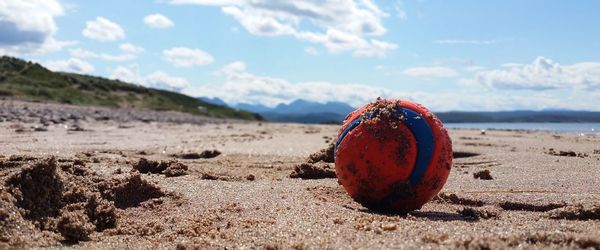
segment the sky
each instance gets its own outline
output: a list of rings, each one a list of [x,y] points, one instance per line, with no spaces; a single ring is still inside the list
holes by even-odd
[[[378,97],[407,99],[419,102],[435,111],[464,110],[544,110],[549,109],[600,110],[600,18],[598,1],[474,0],[453,1],[437,0],[392,1],[374,0],[148,0],[144,1],[122,0],[86,1],[66,0],[1,0],[0,5],[0,53],[38,62],[52,70],[96,75],[151,87],[172,90],[192,96],[218,97],[232,105],[239,103],[262,104],[270,107],[300,99],[319,102],[340,101],[358,107]]]

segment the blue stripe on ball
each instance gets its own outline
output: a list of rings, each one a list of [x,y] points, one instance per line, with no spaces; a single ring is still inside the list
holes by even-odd
[[[397,112],[401,112],[404,117],[404,123],[412,132],[415,138],[417,146],[417,158],[412,172],[409,178],[409,182],[413,187],[420,181],[431,162],[434,150],[434,138],[432,130],[427,121],[418,113],[412,110],[406,108],[402,108]]]
[[[417,146],[417,158],[411,174],[409,177],[409,184],[414,187],[420,181],[427,169],[432,159],[435,143],[432,129],[425,119],[418,113],[408,108],[401,108],[395,110],[394,115],[399,118],[403,116],[404,123],[411,131],[415,138]],[[335,151],[337,151],[338,146],[347,134],[361,123],[363,117],[359,117],[352,122],[340,135],[337,140],[335,146]],[[366,120],[374,116],[374,113],[367,113],[365,116]]]
[[[337,151],[337,148],[346,135],[353,129],[359,125],[362,120],[360,116],[359,118],[355,119],[341,134],[338,138],[335,145],[335,150],[333,151]]]

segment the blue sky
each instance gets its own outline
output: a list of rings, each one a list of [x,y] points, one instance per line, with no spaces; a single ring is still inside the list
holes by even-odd
[[[0,4],[0,53],[36,61],[54,70],[91,74],[153,87],[168,89],[194,96],[218,97],[231,104],[242,102],[272,106],[301,98],[317,102],[342,101],[357,107],[377,97],[412,99],[437,111],[454,110],[572,109],[583,110],[600,110],[600,18],[597,14],[600,2],[548,1],[459,1],[425,0],[418,1],[322,0],[289,1],[271,0],[168,0],[145,1],[3,0]]]

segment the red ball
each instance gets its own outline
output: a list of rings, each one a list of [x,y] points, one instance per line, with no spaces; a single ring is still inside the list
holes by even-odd
[[[406,212],[419,209],[430,200],[441,190],[447,179],[452,165],[452,150],[451,141],[446,130],[436,116],[422,105],[403,100],[388,100],[378,99],[374,102],[366,105],[354,111],[347,116],[339,132],[335,150],[335,163],[336,173],[341,184],[353,199],[369,209],[385,212]]]

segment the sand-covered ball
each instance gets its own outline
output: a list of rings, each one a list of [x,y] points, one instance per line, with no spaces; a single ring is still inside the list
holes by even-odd
[[[420,208],[440,191],[448,178],[452,163],[452,150],[451,141],[446,130],[436,116],[422,105],[403,100],[390,100],[379,99],[358,109],[348,115],[339,131],[335,149],[335,166],[338,179],[352,198],[369,209],[390,212],[406,212]]]

